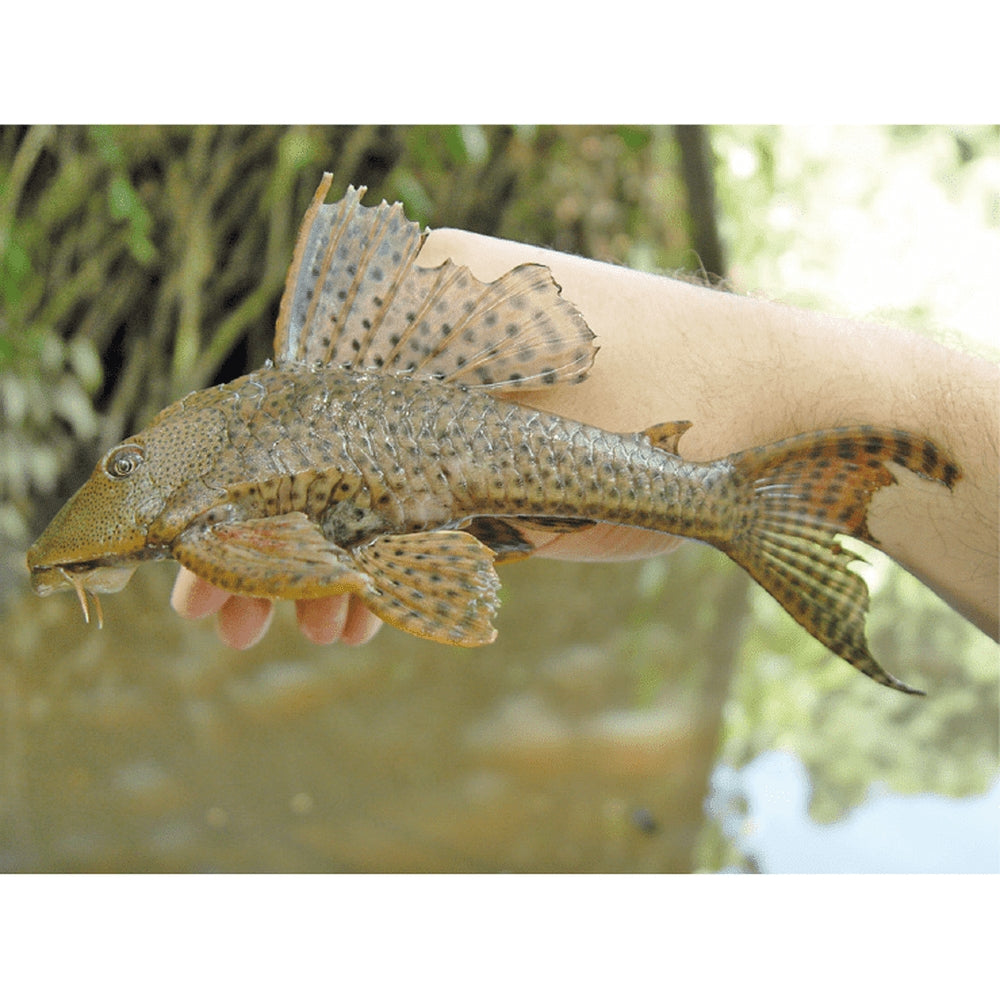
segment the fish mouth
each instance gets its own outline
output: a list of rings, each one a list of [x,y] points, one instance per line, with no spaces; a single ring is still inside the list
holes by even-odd
[[[98,628],[103,626],[103,614],[97,593],[114,593],[123,589],[129,581],[137,565],[115,565],[96,562],[80,562],[45,566],[32,566],[31,571],[31,584],[36,594],[43,597],[58,591],[68,589],[74,590],[80,602],[85,622],[90,623],[91,614],[87,598],[88,593],[93,602]]]

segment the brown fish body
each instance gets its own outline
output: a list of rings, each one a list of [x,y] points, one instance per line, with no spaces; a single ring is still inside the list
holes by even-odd
[[[385,620],[416,635],[463,646],[492,641],[499,583],[493,564],[532,553],[524,526],[562,533],[604,521],[705,540],[732,557],[828,648],[883,684],[911,691],[876,664],[863,637],[868,592],[835,537],[839,532],[873,542],[865,518],[872,493],[893,481],[889,461],[952,487],[960,472],[934,444],[909,432],[863,427],[815,432],[706,463],[685,462],[676,451],[687,422],[664,423],[633,434],[614,434],[508,400],[506,394],[584,378],[594,357],[593,335],[577,311],[562,299],[546,268],[527,264],[486,286],[450,262],[428,271],[414,265],[422,236],[395,207],[361,208],[354,189],[337,205],[321,204],[330,179],[325,178],[304,223],[279,316],[274,363],[229,383],[190,394],[162,412],[149,428],[110,450],[27,555],[37,592],[74,587],[86,611],[85,593],[119,590],[141,560],[172,557],[212,583],[238,594],[293,599],[353,593]]]
[[[227,443],[200,479],[197,514],[243,520],[300,511],[319,525],[330,540],[345,547],[360,544],[382,533],[400,534],[454,526],[475,517],[552,518],[634,525],[708,538],[720,538],[728,512],[711,488],[723,474],[733,475],[726,463],[692,464],[653,444],[648,434],[616,434],[493,397],[479,390],[399,375],[376,376],[295,366],[287,368],[268,367],[231,383],[193,394],[171,421],[183,424],[194,413],[212,412],[211,422],[223,425]],[[150,545],[168,545],[192,521],[190,502],[172,506],[151,528]]]
[[[383,535],[399,535],[476,524],[497,545],[495,518],[510,520],[504,539],[509,553],[528,545],[517,540],[515,519],[554,524],[561,530],[598,521],[639,526],[711,540],[722,539],[733,513],[717,483],[734,472],[725,462],[688,464],[641,433],[619,435],[503,400],[481,390],[402,375],[378,376],[296,365],[270,366],[226,384],[195,392],[163,412],[146,431],[124,442],[105,457],[101,472],[68,504],[94,533],[69,532],[61,515],[28,554],[32,566],[85,561],[87,547],[103,556],[103,566],[173,556],[173,546],[201,528],[241,523],[293,513],[303,513],[330,542],[347,550]],[[253,581],[239,579],[239,565],[201,569],[205,577],[238,592],[285,597],[285,564],[278,558]],[[108,482],[107,469],[134,451],[144,459],[128,481]],[[53,536],[72,549],[75,559],[67,559],[53,547]]]

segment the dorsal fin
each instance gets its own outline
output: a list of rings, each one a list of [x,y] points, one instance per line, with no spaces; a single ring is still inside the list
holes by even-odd
[[[447,261],[435,268],[420,268],[414,263],[424,238],[417,224],[407,221],[399,204],[366,208],[359,204],[365,189],[349,187],[342,201],[332,205],[322,204],[333,178],[326,174],[304,219],[283,295],[275,339],[275,361],[348,366],[356,370],[411,373],[450,382],[512,390],[538,388],[586,377],[596,351],[593,335],[580,313],[564,299],[547,266],[523,264],[491,283],[480,282],[466,267]]]

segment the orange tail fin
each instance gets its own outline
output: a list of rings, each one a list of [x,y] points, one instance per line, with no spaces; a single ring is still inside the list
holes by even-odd
[[[805,434],[729,457],[747,492],[732,539],[721,548],[755,578],[795,619],[829,649],[880,683],[908,693],[922,693],[891,676],[879,666],[867,648],[864,626],[869,603],[866,584],[848,565],[859,557],[841,547],[834,537],[838,532],[877,545],[867,526],[867,510],[873,493],[896,480],[884,463],[893,462],[951,488],[960,477],[959,469],[942,450],[924,438],[901,431],[886,431],[864,426]]]

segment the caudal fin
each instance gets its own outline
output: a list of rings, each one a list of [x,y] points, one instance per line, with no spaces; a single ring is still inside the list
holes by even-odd
[[[839,545],[834,536],[842,533],[877,545],[866,524],[870,498],[880,488],[896,481],[886,464],[891,461],[950,488],[960,477],[959,469],[942,450],[926,439],[903,431],[886,431],[863,426],[809,433],[731,456],[730,460],[746,491],[734,535],[722,548],[754,577],[796,620],[829,649],[881,684],[909,693],[923,694],[885,672],[870,654],[865,637],[865,620],[869,602],[866,584],[848,565],[859,557]]]

